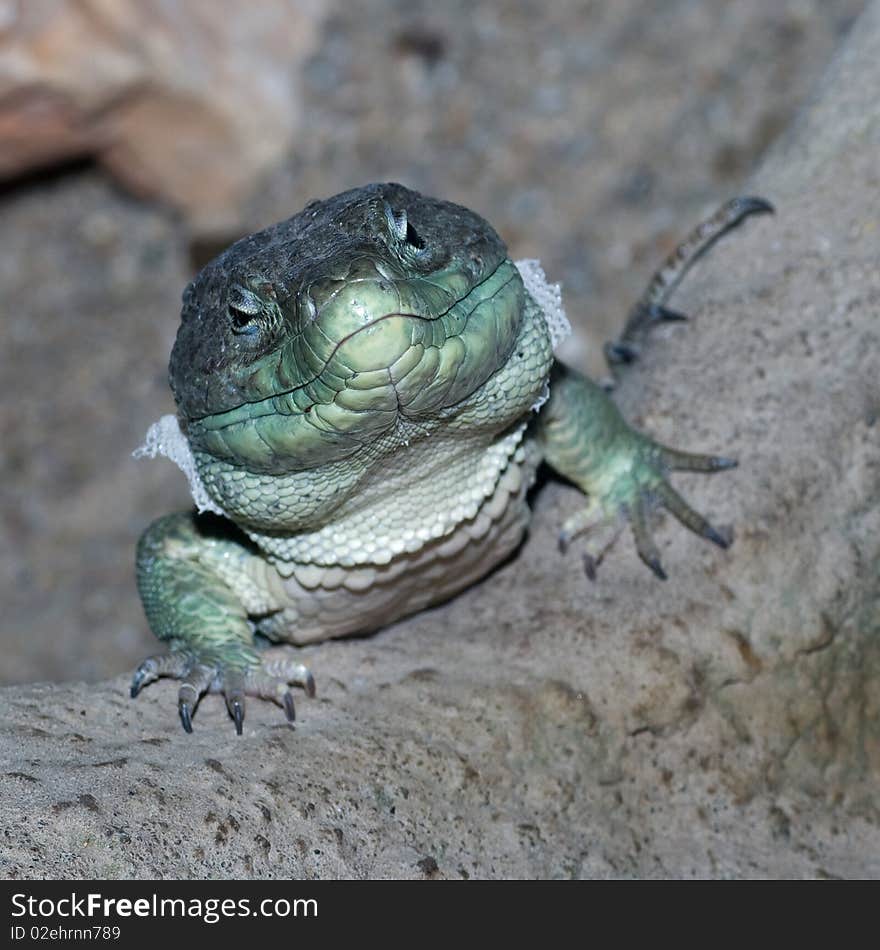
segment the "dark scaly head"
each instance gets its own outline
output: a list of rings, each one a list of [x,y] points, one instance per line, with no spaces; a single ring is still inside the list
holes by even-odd
[[[247,470],[279,474],[312,468],[350,457],[394,429],[403,417],[415,423],[430,421],[476,392],[508,359],[520,326],[523,285],[497,233],[477,214],[451,203],[429,198],[396,184],[374,184],[312,203],[294,217],[235,243],[202,271],[184,293],[182,319],[170,363],[170,379],[181,421],[195,450]]]

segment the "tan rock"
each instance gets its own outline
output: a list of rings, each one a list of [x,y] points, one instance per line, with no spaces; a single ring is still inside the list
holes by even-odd
[[[298,69],[315,42],[321,0],[266,0],[258,4],[243,4],[230,0],[193,0],[184,4],[167,4],[152,0],[33,0],[14,5],[0,35],[0,177],[14,176],[34,168],[82,156],[95,156],[127,186],[141,193],[157,196],[182,209],[200,229],[221,228],[235,222],[237,206],[267,168],[278,161],[290,144],[299,118]]]

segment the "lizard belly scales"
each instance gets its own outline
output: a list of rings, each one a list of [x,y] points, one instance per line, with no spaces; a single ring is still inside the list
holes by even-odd
[[[301,644],[354,633],[366,632],[444,600],[473,583],[512,553],[523,538],[530,518],[525,496],[533,481],[539,458],[534,442],[525,439],[510,458],[490,496],[479,507],[475,515],[460,522],[447,535],[429,540],[415,551],[404,551],[383,564],[325,565],[297,562],[262,562],[265,581],[285,608],[263,625],[270,638]]]

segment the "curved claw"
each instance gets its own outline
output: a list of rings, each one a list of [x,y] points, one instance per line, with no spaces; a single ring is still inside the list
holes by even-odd
[[[654,302],[639,302],[634,307],[629,319],[631,325],[641,328],[648,328],[659,323],[670,322],[687,322],[690,318],[685,314],[667,307],[660,303]]]
[[[308,697],[310,698],[314,698],[316,694],[316,686],[314,678],[310,671],[306,669],[305,674],[304,688]]]
[[[236,733],[241,736],[243,732],[243,723],[245,715],[245,686],[246,676],[239,673],[231,672],[224,679],[223,692],[228,711],[235,724]]]
[[[182,654],[170,653],[150,656],[144,659],[138,666],[133,675],[130,690],[131,698],[136,698],[143,687],[161,677],[167,676],[179,678],[184,675],[189,665],[189,659]]]
[[[632,344],[619,341],[614,342],[610,341],[605,343],[603,349],[607,362],[611,365],[631,364],[637,360],[639,355],[639,349]]]
[[[671,471],[687,471],[709,473],[732,469],[738,466],[738,461],[732,458],[689,453],[665,447],[660,447],[660,457],[664,466]]]
[[[746,216],[757,214],[775,214],[775,208],[768,200],[755,196],[742,196],[733,199],[728,203],[732,214],[732,220],[728,227],[732,227],[741,222]]]
[[[244,711],[245,703],[243,695],[239,698],[236,698],[231,701],[231,709],[237,734],[242,735],[243,731]]]
[[[613,545],[623,529],[624,521],[621,517],[609,517],[607,512],[595,498],[591,498],[585,508],[576,512],[565,521],[558,536],[558,545],[561,553],[565,554],[573,540],[581,535],[587,534],[587,546],[583,556],[583,565],[586,576],[592,581],[596,580],[597,570],[607,552]]]
[[[728,548],[732,542],[732,534],[728,531],[721,531],[717,529],[703,516],[694,509],[666,482],[660,482],[655,489],[655,493],[663,507],[667,510],[682,524],[694,533],[707,539],[724,549]]]
[[[288,722],[295,722],[296,716],[294,698],[287,684],[294,683],[302,687],[309,698],[314,698],[316,691],[314,676],[305,665],[285,656],[278,657],[264,654],[263,665],[264,675],[251,677],[248,682],[248,692],[263,698],[274,701],[283,707]]]
[[[184,729],[187,733],[192,733],[192,717],[202,695],[209,689],[213,676],[213,672],[209,667],[189,661],[181,675],[184,680],[178,691],[178,708]]]
[[[685,322],[690,319],[686,314],[660,305],[654,305],[649,308],[649,317],[652,322]]]
[[[285,683],[293,683],[302,687],[310,698],[314,697],[316,692],[314,677],[306,665],[299,662],[283,648],[277,652],[270,650],[263,654],[263,670],[270,676]]]
[[[660,580],[667,580],[668,576],[662,566],[659,552],[648,527],[646,506],[643,498],[640,497],[630,513],[630,521],[638,555],[642,560]]]
[[[184,730],[190,735],[193,731],[191,713],[191,711],[189,703],[179,700],[178,705],[179,713]]]
[[[148,674],[143,671],[142,667],[138,667],[133,675],[130,687],[130,698],[135,699],[138,695],[143,687],[155,677],[150,676],[148,680]]]
[[[595,582],[597,578],[597,574],[598,562],[596,558],[589,553],[585,553],[582,557],[585,574],[590,581]]]

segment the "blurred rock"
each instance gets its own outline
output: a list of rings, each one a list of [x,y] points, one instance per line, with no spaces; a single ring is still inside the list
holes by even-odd
[[[266,0],[254,5],[227,0],[196,0],[170,4],[155,0],[30,0],[26,3],[7,4],[0,35],[0,177],[7,178],[72,158],[92,155],[134,192],[159,198],[183,210],[196,228],[212,230],[236,224],[239,205],[261,176],[288,150],[301,113],[296,79],[303,60],[315,45],[321,0]]]

